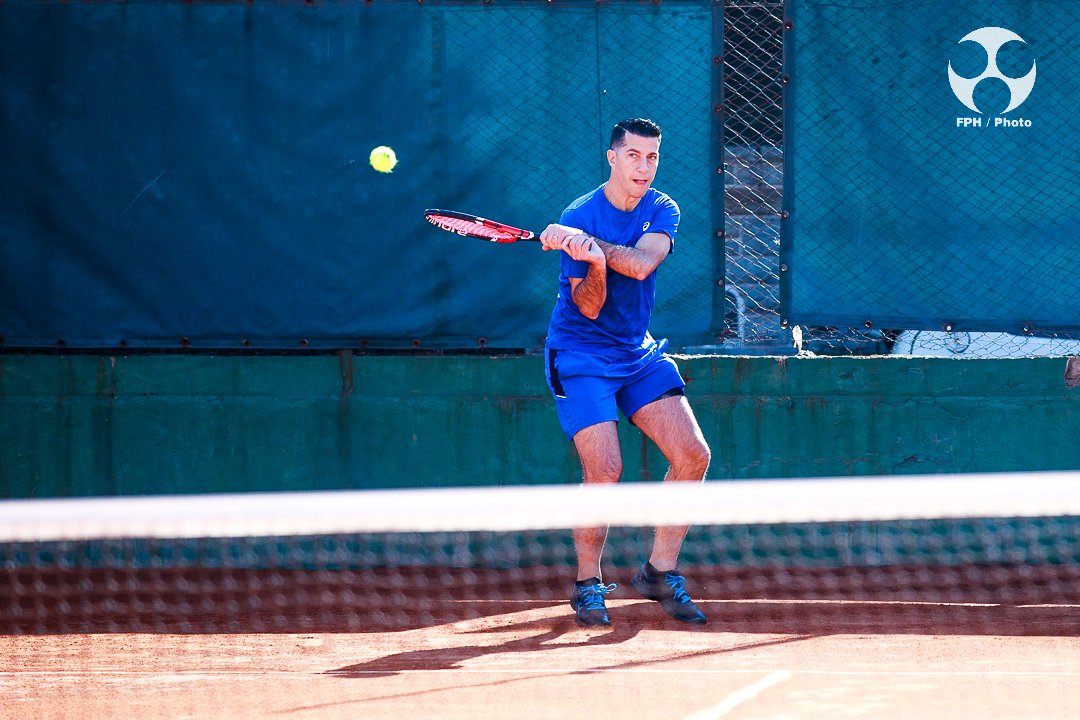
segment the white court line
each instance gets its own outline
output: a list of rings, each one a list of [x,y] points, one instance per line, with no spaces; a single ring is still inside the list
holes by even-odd
[[[769,688],[787,680],[793,675],[790,671],[779,670],[771,673],[757,682],[732,693],[727,696],[718,704],[686,716],[683,720],[714,720],[725,716],[742,704],[754,698]]]

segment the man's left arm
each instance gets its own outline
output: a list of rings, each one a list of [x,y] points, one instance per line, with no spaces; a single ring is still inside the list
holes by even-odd
[[[596,238],[592,238],[604,253],[608,267],[621,274],[641,281],[649,276],[672,251],[672,238],[662,231],[643,234],[634,246],[615,245]]]

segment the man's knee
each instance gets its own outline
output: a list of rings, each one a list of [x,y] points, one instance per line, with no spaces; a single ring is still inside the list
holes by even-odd
[[[585,483],[614,483],[620,480],[623,469],[623,463],[619,455],[593,459],[587,464],[583,464],[583,475]]]
[[[574,437],[574,443],[582,466],[584,479],[588,483],[614,483],[620,479],[623,467],[616,423],[612,421],[590,426],[578,432]]]
[[[678,467],[683,470],[682,475],[689,480],[701,480],[707,471],[711,461],[711,450],[704,440],[699,438],[694,439],[680,447],[677,457],[673,459],[672,465]]]
[[[708,468],[711,462],[711,450],[705,442],[696,443],[692,453],[692,460],[701,467],[703,475]]]

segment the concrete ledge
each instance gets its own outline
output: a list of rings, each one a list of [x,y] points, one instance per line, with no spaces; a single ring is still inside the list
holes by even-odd
[[[288,357],[2,355],[0,367],[0,497],[27,497],[577,482],[579,475],[575,453],[560,431],[538,357],[417,356],[385,357],[323,355]],[[1080,469],[1080,394],[1064,385],[1065,359],[960,360],[936,358],[694,357],[677,358],[688,381],[688,395],[715,455],[709,478],[806,477]],[[662,456],[628,422],[621,423],[626,480],[660,480],[666,468]]]

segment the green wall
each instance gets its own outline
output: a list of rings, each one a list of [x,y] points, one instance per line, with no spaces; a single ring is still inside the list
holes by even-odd
[[[563,437],[544,381],[541,357],[418,356],[378,357],[344,355],[300,356],[110,356],[0,355],[0,497],[17,497],[575,482],[579,476],[574,453]],[[1080,469],[1080,394],[1064,387],[1064,359],[961,360],[918,358],[743,358],[725,356],[680,358],[690,397],[715,456],[710,479],[1067,469]],[[624,421],[625,469],[627,479],[659,479],[665,471],[661,455]]]

